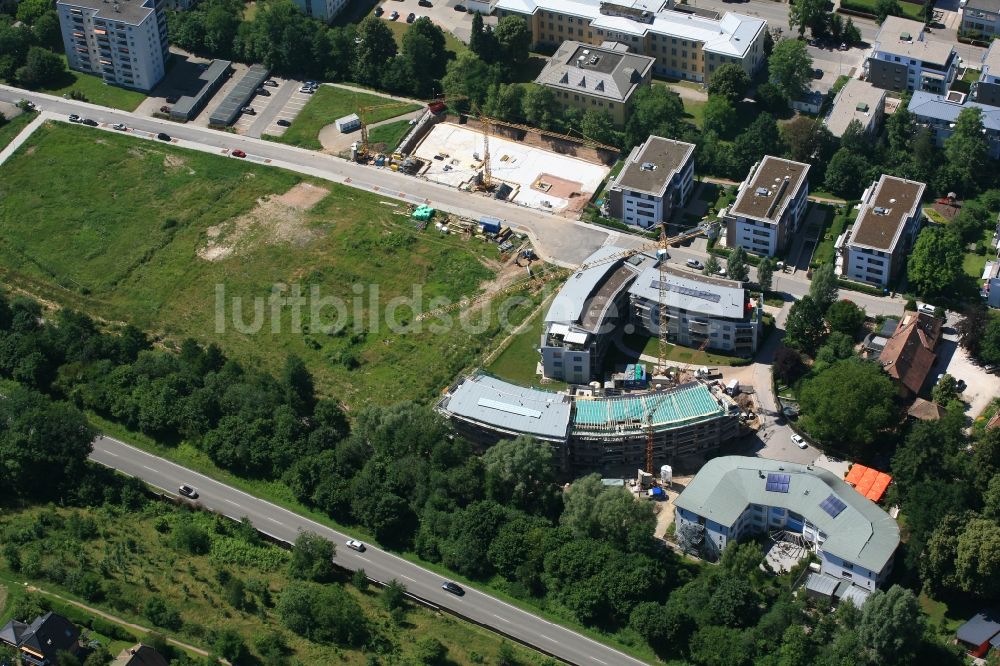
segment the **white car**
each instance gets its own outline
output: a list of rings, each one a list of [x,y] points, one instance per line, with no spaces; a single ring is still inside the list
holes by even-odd
[[[809,445],[805,442],[804,438],[797,434],[793,434],[790,439],[801,449],[806,449]]]
[[[918,312],[926,315],[933,316],[936,310],[935,306],[926,303],[918,304]]]
[[[365,545],[361,542],[353,539],[349,539],[346,543],[347,547],[353,550],[360,552],[364,552],[366,549]]]

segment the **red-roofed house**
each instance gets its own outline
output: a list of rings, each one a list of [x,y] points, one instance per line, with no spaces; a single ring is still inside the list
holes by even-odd
[[[880,354],[879,359],[887,373],[911,394],[918,394],[936,358],[935,350],[941,335],[942,320],[922,313],[906,312]]]

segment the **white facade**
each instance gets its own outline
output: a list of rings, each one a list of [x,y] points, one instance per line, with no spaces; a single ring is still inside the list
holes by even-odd
[[[302,10],[307,16],[326,22],[332,21],[347,5],[350,0],[293,0],[294,4]]]
[[[155,0],[123,0],[119,2],[104,2],[100,0],[59,0],[57,7],[68,64],[72,69],[100,76],[105,82],[148,92],[163,78],[168,51],[167,26],[163,10],[156,8]]]
[[[671,220],[674,211],[685,206],[693,189],[694,173],[694,145],[651,135],[645,142],[631,151],[624,166],[609,187],[608,204],[610,215],[625,223],[647,229]]]
[[[961,24],[961,31],[981,35],[987,37],[1000,33],[1000,4],[995,0],[961,0],[960,4]]]
[[[792,236],[799,228],[808,203],[808,175],[809,165],[766,155],[763,160],[754,166],[740,187],[736,200],[725,216],[727,228],[727,245],[732,248],[738,246],[754,254],[772,257],[786,249]]]

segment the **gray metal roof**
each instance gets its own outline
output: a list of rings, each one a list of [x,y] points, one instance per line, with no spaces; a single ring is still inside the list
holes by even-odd
[[[920,119],[931,119],[949,123],[955,122],[963,109],[972,107],[981,109],[984,128],[988,130],[1000,131],[1000,108],[974,102],[966,101],[963,105],[948,101],[944,96],[921,91],[914,91],[907,109]]]
[[[211,115],[209,121],[211,125],[230,125],[240,113],[240,109],[244,107],[260,86],[269,77],[269,69],[262,65],[256,64],[251,66],[243,77],[232,89]]]
[[[462,380],[439,405],[440,410],[465,420],[515,435],[523,433],[549,439],[566,440],[569,427],[572,402],[567,395],[515,385],[485,374],[480,374]]]
[[[98,11],[94,16],[99,19],[131,25],[140,25],[150,14],[155,12],[156,0],[58,0],[57,6],[76,7]]]
[[[181,96],[171,109],[171,116],[179,119],[190,120],[196,115],[207,101],[207,97],[213,94],[220,79],[226,76],[231,68],[231,62],[227,60],[213,60],[209,66],[199,74],[198,80],[203,82],[195,94]]]
[[[655,58],[595,46],[574,41],[567,41],[562,43],[536,78],[535,83],[546,86],[621,102],[626,101],[652,68]]]
[[[958,628],[956,636],[959,640],[969,644],[978,646],[1000,634],[1000,613],[992,609],[987,609],[979,613]]]
[[[828,575],[820,573],[810,573],[805,582],[805,588],[812,592],[832,598],[840,581]]]
[[[895,521],[878,506],[861,495],[839,477],[824,469],[776,460],[738,456],[724,456],[708,461],[676,500],[675,505],[726,526],[731,526],[750,504],[784,508],[800,514],[828,536],[821,547],[825,552],[874,572],[881,572],[899,545],[899,528]],[[765,490],[767,472],[779,472],[790,475],[788,492],[773,492]],[[847,506],[834,517],[820,506],[832,493]]]
[[[671,266],[666,266],[666,301],[668,306],[686,310],[691,313],[740,320],[745,318],[745,291],[740,282],[726,279],[711,277]],[[651,263],[640,274],[629,290],[630,295],[650,301],[659,302],[660,269]]]
[[[576,324],[581,322],[589,296],[617,269],[620,262],[609,259],[614,255],[624,253],[626,249],[616,246],[602,246],[583,261],[583,266],[604,260],[602,264],[573,273],[562,286],[552,302],[545,317],[545,323],[557,323]]]

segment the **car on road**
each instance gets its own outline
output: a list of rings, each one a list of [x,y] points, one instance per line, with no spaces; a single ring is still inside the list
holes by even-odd
[[[839,46],[839,50],[842,51],[846,51],[850,49],[846,43],[841,43]]]
[[[255,109],[251,106],[248,106],[241,108],[240,112],[247,115],[256,115],[256,113]]]
[[[100,124],[96,121],[88,118],[83,118],[80,122],[85,125],[95,127],[99,125]]]
[[[375,12],[375,16],[377,17],[381,17],[384,13],[384,7],[380,6],[376,8]]]
[[[687,266],[694,269],[700,270],[704,268],[704,266],[699,260],[693,259],[689,259],[685,262]]]
[[[808,445],[804,439],[804,438],[797,434],[792,434],[791,439],[800,449],[804,449],[808,448]]]
[[[163,132],[161,132],[156,135],[157,139],[162,141],[169,142],[171,141],[171,137],[167,134]]]
[[[442,589],[448,592],[457,596],[464,596],[465,592],[463,588],[455,583],[451,581],[445,581],[442,585]]]
[[[398,12],[394,10],[389,16],[389,20],[394,21],[398,19],[399,18],[399,14]]]
[[[279,126],[285,127],[289,127],[291,125],[291,121],[282,118],[277,120],[276,123]]]
[[[198,492],[193,488],[185,484],[179,486],[178,492],[181,495],[195,500],[198,496]]]
[[[264,82],[263,86],[274,87],[278,87],[279,83],[273,79],[269,79]]]
[[[363,552],[366,550],[366,546],[361,542],[354,539],[350,539],[346,541],[347,547],[358,552]]]
[[[120,131],[125,131],[129,128],[123,123],[116,123],[111,127],[114,129]]]
[[[231,151],[231,155],[234,157],[239,158],[244,158],[248,155],[245,152],[239,149],[236,149]]]
[[[70,114],[68,118],[69,121],[73,123],[77,123],[81,122],[81,119],[79,115],[75,114]]]
[[[407,15],[406,20],[407,23],[412,23],[414,22],[416,18],[415,14],[412,12]]]
[[[267,97],[271,96],[271,94],[265,87],[261,87],[257,90],[256,94],[260,96]]]

